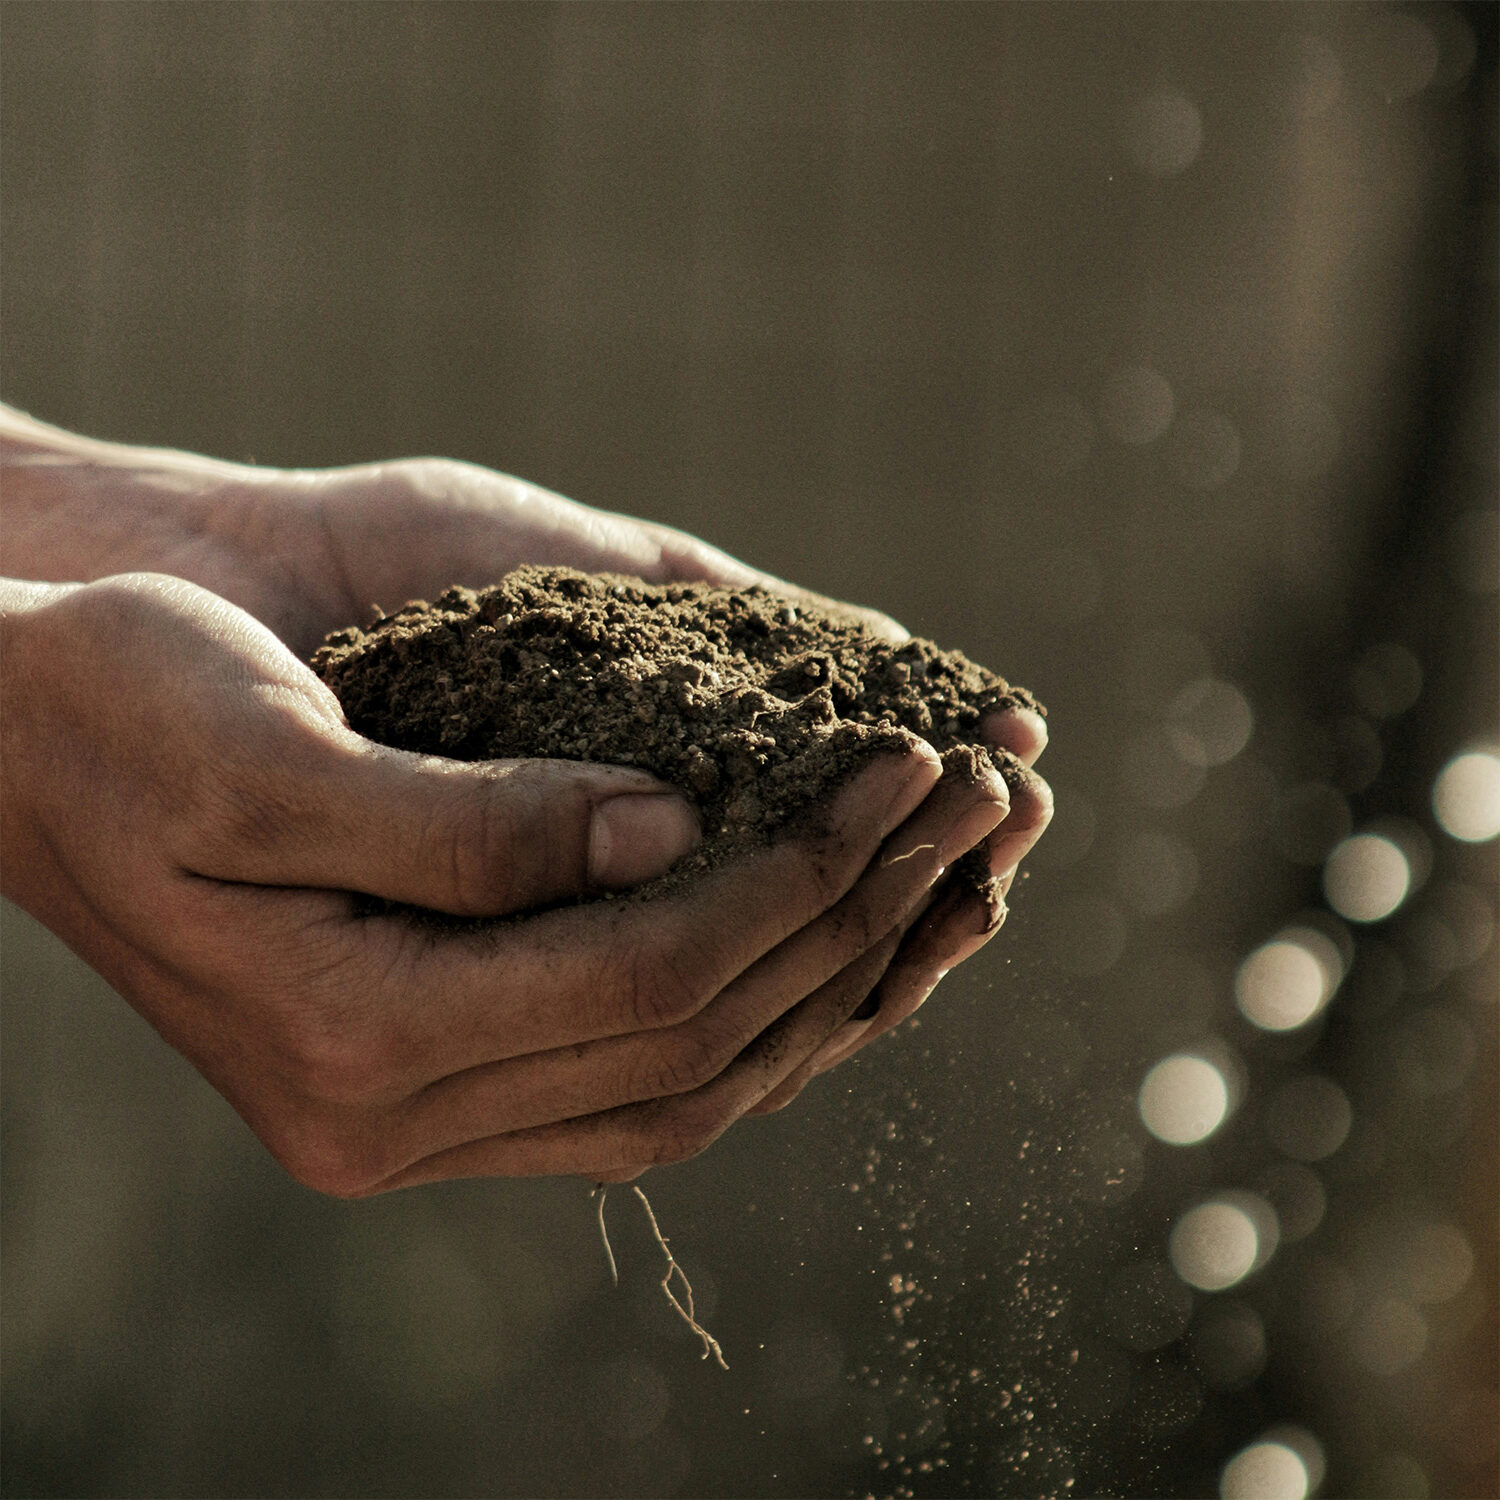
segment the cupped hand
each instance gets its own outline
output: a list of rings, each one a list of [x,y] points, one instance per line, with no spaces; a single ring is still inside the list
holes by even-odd
[[[888,637],[905,638],[905,629],[885,615],[836,603],[755,570],[681,531],[577,504],[523,481],[478,466],[442,459],[412,459],[314,471],[250,468],[188,454],[94,442],[0,408],[0,442],[6,462],[8,541],[0,553],[0,571],[30,577],[93,579],[124,570],[157,569],[200,584],[247,611],[305,657],[329,631],[417,597],[431,597],[455,581],[483,587],[522,562],[564,564],[592,571],[623,571],[654,581],[704,581],[733,586],[756,583],[817,602]],[[984,903],[942,886],[903,940],[857,1019],[850,1021],[758,1108],[780,1108],[811,1078],[911,1015],[945,972],[993,935]],[[1009,812],[987,843],[990,867],[1008,891],[1022,857],[1041,834],[1051,813],[1051,793],[1030,768],[1046,743],[1045,722],[1027,709],[994,714],[981,728],[988,743],[1017,757],[1010,769]]]
[[[588,507],[511,476],[470,463],[440,458],[410,458],[326,469],[279,469],[230,463],[190,453],[98,441],[64,431],[0,404],[0,459],[5,475],[7,526],[0,538],[0,576],[85,582],[133,571],[164,572],[197,583],[251,613],[304,658],[333,630],[368,619],[375,606],[390,612],[409,600],[433,597],[451,584],[486,587],[522,563],[568,565],[587,571],[619,571],[654,581],[705,581],[734,586],[761,584],[793,597],[802,597],[887,635],[905,639],[906,632],[886,615],[830,600],[747,566],[703,541],[670,527]]]
[[[697,538],[664,526],[586,507],[521,480],[476,466],[435,458],[302,474],[303,503],[316,505],[338,579],[351,600],[381,603],[434,595],[454,581],[480,588],[524,562],[573,566],[588,571],[618,571],[652,581],[700,581],[732,587],[760,584],[899,641],[910,634],[890,616],[812,593],[747,566]],[[785,1107],[816,1073],[826,1071],[912,1015],[951,968],[975,954],[998,930],[983,900],[954,883],[936,893],[857,1016],[754,1110],[758,1113]],[[981,724],[981,735],[1008,760],[1009,813],[987,842],[988,865],[1006,896],[1017,878],[1019,863],[1040,838],[1052,817],[1052,791],[1033,769],[1047,742],[1047,723],[1035,710],[1019,707],[993,713]]]
[[[226,600],[173,576],[134,574],[51,590],[5,619],[4,871],[8,891],[86,958],[216,1085],[294,1177],[347,1197],[447,1176],[565,1172],[618,1177],[696,1152],[809,1064],[884,977],[945,867],[1004,824],[1010,798],[1003,780],[940,785],[937,757],[919,742],[874,758],[813,827],[667,895],[557,906],[575,896],[631,885],[667,869],[698,837],[690,809],[640,771],[555,761],[459,763],[379,747],[350,731],[333,696],[272,633]],[[519,916],[459,931],[416,924],[403,914],[371,915],[353,892],[466,916]]]
[[[754,1107],[752,1113],[770,1113],[791,1103],[812,1078],[835,1067],[915,1014],[950,970],[977,953],[998,931],[1006,915],[1003,905],[996,922],[985,900],[965,885],[950,881],[934,889],[930,903],[910,928],[888,968],[863,1005],[813,1055]],[[981,727],[986,742],[1001,753],[1008,794],[1007,815],[984,842],[989,872],[998,879],[1002,899],[1010,893],[1020,862],[1045,831],[1054,811],[1051,790],[1031,767],[1046,745],[1045,721],[1031,709],[1008,709],[991,716]]]

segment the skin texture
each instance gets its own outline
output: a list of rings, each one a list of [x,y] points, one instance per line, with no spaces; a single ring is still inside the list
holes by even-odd
[[[225,1095],[293,1177],[321,1191],[350,1197],[452,1176],[572,1173],[616,1181],[701,1150],[745,1113],[783,1106],[816,1074],[910,1015],[943,972],[987,941],[977,903],[930,898],[943,866],[985,839],[994,871],[1012,871],[1051,815],[1044,782],[938,787],[938,760],[921,742],[875,760],[836,798],[823,827],[719,870],[673,898],[531,910],[580,893],[627,887],[667,869],[698,837],[688,805],[643,772],[546,760],[463,764],[378,747],[349,731],[337,702],[301,660],[328,630],[456,582],[481,586],[523,560],[797,591],[675,531],[592,510],[475,466],[423,459],[313,473],[252,469],[190,455],[93,443],[0,408],[4,519],[0,621],[4,693],[0,870],[6,891],[81,954]],[[357,916],[354,891],[466,915],[530,914],[482,933],[439,934],[394,917]],[[1046,739],[1036,715],[1012,711],[986,725],[991,738],[1031,763]],[[858,612],[873,629],[903,634],[887,617]],[[873,995],[874,1019],[849,1019]]]

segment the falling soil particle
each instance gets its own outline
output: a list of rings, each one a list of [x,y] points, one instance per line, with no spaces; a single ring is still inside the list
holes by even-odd
[[[485,591],[458,588],[329,636],[311,662],[359,733],[388,746],[469,761],[515,757],[548,757],[638,766],[680,789],[699,810],[705,834],[702,846],[667,875],[638,889],[648,897],[814,816],[869,756],[924,739],[942,755],[945,775],[973,778],[988,764],[1013,782],[1020,762],[979,742],[983,716],[1007,707],[1041,708],[1030,694],[961,656],[922,639],[889,642],[857,623],[759,587],[731,589],[698,584],[651,585],[620,575],[591,575],[564,568],[523,567]],[[980,850],[960,861],[953,873],[986,901],[991,925],[1004,909]]]

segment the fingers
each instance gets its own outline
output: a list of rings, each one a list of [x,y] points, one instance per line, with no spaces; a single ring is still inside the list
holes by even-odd
[[[868,871],[841,901],[750,967],[698,1013],[674,1026],[505,1060],[442,1079],[421,1092],[404,1110],[407,1147],[414,1158],[475,1138],[507,1132],[659,1097],[693,1092],[725,1071],[809,994],[850,996],[843,1020],[874,986],[901,936],[948,863],[978,843],[1005,812],[1003,782],[941,785],[886,843]],[[854,993],[865,954],[878,946],[887,956]],[[785,1055],[785,1072],[802,1061],[802,1056]]]
[[[998,756],[1009,795],[1010,809],[1005,821],[991,837],[987,845],[989,869],[1002,880],[1002,894],[1008,890],[1017,866],[1042,835],[1053,816],[1053,798],[1050,788],[1044,780],[1015,756],[1001,751]]]
[[[656,779],[630,768],[538,759],[463,763],[381,747],[352,734],[337,738],[284,772],[272,796],[254,800],[255,829],[241,829],[228,868],[199,872],[271,884],[352,890],[464,917],[501,915],[603,890],[624,888],[663,873],[700,841],[697,817],[687,802]]]
[[[885,837],[923,802],[942,772],[932,750],[912,737],[906,750],[879,754],[836,796],[825,818],[809,830],[694,878],[681,892],[645,899],[562,908],[485,931],[431,936],[396,918],[377,918],[389,949],[386,973],[373,981],[376,1000],[406,1037],[406,1049],[414,1059],[414,1087],[478,1065],[643,1031],[652,1032],[690,1020],[759,959],[835,905],[854,885]]]
[[[618,1036],[590,1047],[567,1034],[551,1053],[500,1060],[415,1092],[398,1081],[452,1043],[467,1053],[482,1012],[468,1025],[456,1006],[474,1000],[471,991],[442,987],[409,1003],[404,1034],[375,993],[352,1020],[345,1012],[302,1016],[295,1030],[310,1050],[276,1058],[275,1071],[286,1076],[294,1108],[276,1123],[261,1120],[262,1136],[298,1179],[341,1196],[359,1196],[385,1186],[475,1171],[620,1171],[692,1154],[811,1055],[869,992],[897,948],[905,922],[947,863],[981,840],[1008,808],[1003,780],[952,783],[927,806],[927,791],[939,769],[919,747],[908,755],[883,757],[859,779],[885,788],[887,806],[873,820],[878,831],[898,823],[865,876],[833,906],[741,973],[712,1003],[642,1036]],[[486,976],[494,986],[497,972],[516,1012],[553,1028],[568,997],[593,994],[574,971],[552,976],[553,991],[528,983],[525,969],[498,945],[491,946]],[[681,1104],[638,1126],[624,1145],[590,1143],[580,1156],[577,1121],[562,1136],[533,1136],[573,1117],[609,1115],[616,1100],[639,1109],[650,1099]],[[815,860],[805,840],[783,881],[756,880],[729,906],[730,919],[765,887],[784,886],[800,866],[832,865],[838,852],[825,840]],[[602,953],[618,955],[619,908],[607,905]],[[547,928],[554,913],[506,929],[511,936]],[[378,919],[357,929],[370,944],[392,925]],[[857,802],[842,820],[845,833],[870,810]],[[854,876],[877,852],[859,841]],[[429,955],[453,952],[447,937],[425,943]],[[572,955],[566,943],[543,945],[543,956]],[[660,913],[668,902],[637,902],[646,913]],[[349,964],[343,964],[338,993],[350,989]],[[367,951],[357,967],[378,968],[381,962]],[[226,900],[234,887],[204,882]]]
[[[659,565],[651,577],[653,581],[698,581],[739,589],[756,584],[796,601],[804,601],[812,610],[837,622],[865,628],[878,637],[897,644],[910,639],[910,633],[900,623],[880,611],[830,598],[750,567],[687,534],[654,525],[648,528],[661,546]]]
[[[1010,707],[987,714],[980,723],[980,733],[986,744],[1009,751],[1029,767],[1033,765],[1046,747],[1048,736],[1046,721],[1039,712],[1025,707]]]
[[[1002,880],[1002,894],[1009,889],[1016,867],[1043,832],[1052,815],[1052,795],[1049,787],[1031,769],[1046,747],[1048,732],[1045,719],[1034,709],[1016,706],[988,713],[980,722],[980,735],[996,754],[1012,794],[1012,816],[990,844],[990,870]]]
[[[924,920],[908,938],[875,991],[876,1013],[863,1032],[835,1056],[820,1061],[820,1071],[836,1064],[911,1017],[947,973],[979,951],[1000,928],[989,926],[985,902],[968,892],[951,889],[940,895]]]
[[[591,572],[622,572],[650,582],[702,582],[733,588],[760,585],[899,642],[909,638],[904,628],[884,614],[828,599],[753,568],[687,532],[578,503],[514,477],[453,460],[424,458],[324,472],[312,476],[326,523],[336,539],[344,572],[352,578],[361,605],[375,600],[389,607],[415,595],[429,596],[455,582],[483,588],[522,562],[573,566]]]
[[[991,924],[988,903],[970,890],[951,881],[939,887],[925,916],[909,933],[885,975],[855,1016],[807,1063],[756,1108],[760,1114],[787,1106],[812,1077],[833,1067],[907,1019],[919,1008],[948,971],[972,956],[993,936],[1005,919],[1002,905],[999,922]],[[1000,879],[1000,896],[1007,895],[1016,877],[1018,864],[1044,832],[1054,810],[1050,790],[1044,781],[1012,754],[1000,757],[1010,798],[1010,812],[987,841],[987,860],[991,873]],[[1037,718],[1026,709],[1018,712]]]
[[[688,1093],[650,1100],[557,1123],[466,1142],[403,1167],[369,1190],[380,1191],[446,1178],[485,1175],[581,1174],[596,1180],[624,1180],[651,1166],[682,1160],[702,1151],[779,1083],[837,1027],[890,959],[900,935],[893,932],[781,1018],[707,1085]]]
[[[983,948],[1004,923],[990,926],[987,904],[972,893],[952,886],[942,887],[922,921],[914,926],[867,1002],[801,1068],[758,1106],[756,1113],[768,1113],[790,1104],[813,1077],[837,1067],[852,1055],[909,1018],[919,1009],[948,972]]]

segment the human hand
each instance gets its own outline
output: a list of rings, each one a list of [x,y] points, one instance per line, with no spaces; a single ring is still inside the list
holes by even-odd
[[[322,1190],[349,1197],[447,1176],[565,1172],[615,1178],[697,1151],[806,1064],[880,980],[941,870],[1003,821],[1009,801],[1001,780],[938,786],[937,758],[922,744],[876,758],[833,802],[822,825],[701,878],[680,895],[559,907],[475,931],[430,931],[399,915],[361,916],[352,891],[464,915],[498,915],[649,877],[670,864],[697,836],[686,806],[635,770],[560,762],[458,763],[379,747],[349,731],[333,696],[269,631],[223,600],[177,578],[135,574],[77,587],[20,586],[5,617],[4,872],[8,891],[88,960],[216,1085],[294,1177]]]
[[[651,581],[702,581],[733,588],[756,584],[796,597],[895,640],[909,636],[905,628],[885,614],[837,602],[757,571],[694,537],[661,525],[589,508],[509,476],[469,464],[430,458],[326,471],[298,479],[317,496],[339,575],[359,597],[382,602],[433,596],[454,581],[481,588],[524,562],[572,566],[591,572],[619,571]],[[955,883],[943,888],[899,947],[884,977],[854,1018],[758,1106],[757,1114],[785,1107],[809,1081],[913,1015],[948,971],[974,954],[996,933],[983,901]],[[1017,879],[1018,867],[1052,819],[1052,792],[1032,768],[1047,744],[1046,720],[1028,708],[1012,708],[992,714],[980,725],[985,743],[1010,757],[1009,813],[987,842],[988,863],[1004,897]]]
[[[986,901],[960,882],[947,881],[932,890],[930,903],[908,932],[883,977],[862,1006],[814,1054],[750,1111],[759,1114],[774,1112],[789,1105],[814,1077],[830,1070],[913,1015],[952,968],[972,957],[998,932],[1006,913],[1002,906],[999,922],[991,922]],[[1032,768],[1046,744],[1045,722],[1029,709],[1008,709],[990,716],[980,727],[986,742],[1002,753],[1009,793],[1008,814],[984,842],[988,869],[999,881],[1002,899],[1010,893],[1021,860],[1043,834],[1054,812],[1051,790]]]
[[[93,442],[0,409],[0,445],[7,462],[8,543],[0,570],[27,576],[89,579],[122,569],[160,569],[205,585],[254,615],[303,656],[330,630],[415,597],[431,597],[455,581],[481,587],[523,562],[565,564],[593,571],[623,571],[654,581],[707,581],[736,587],[755,582],[843,613],[885,636],[905,638],[904,628],[880,613],[838,604],[756,571],[695,538],[660,525],[591,509],[516,479],[470,464],[438,459],[414,459],[312,471],[250,468],[188,454]],[[954,888],[943,891],[901,948],[878,992],[878,1014],[850,1022],[817,1061],[819,1072],[908,1017],[947,971],[991,937],[983,904]],[[1010,814],[989,841],[989,866],[1008,891],[1019,863],[1051,818],[1051,792],[1030,769],[1013,777]],[[1031,768],[1046,742],[1046,723],[1027,709],[992,714],[980,729],[987,742]],[[806,1068],[764,1106],[786,1104],[814,1070]]]
[[[5,471],[7,527],[0,544],[0,576],[86,581],[132,571],[161,571],[195,582],[253,614],[301,656],[308,657],[327,633],[417,598],[433,598],[452,583],[484,588],[523,563],[572,565],[586,571],[621,571],[651,581],[705,581],[734,586],[760,584],[904,640],[907,633],[886,615],[831,600],[749,567],[697,538],[669,527],[584,506],[519,479],[473,464],[438,458],[410,458],[329,469],[280,469],[228,463],[194,454],[98,441],[63,431],[0,404],[0,459]]]

